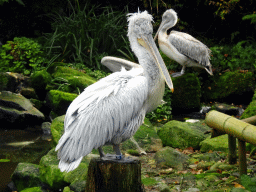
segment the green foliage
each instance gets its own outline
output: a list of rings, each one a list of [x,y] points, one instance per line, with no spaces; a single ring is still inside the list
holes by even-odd
[[[11,0],[0,0],[0,5],[2,5],[6,2],[9,2]],[[25,5],[22,0],[17,0],[15,1],[24,6],[25,6]]]
[[[101,69],[102,67],[100,61],[103,56],[110,55],[118,55],[118,49],[122,49],[125,44],[123,37],[127,32],[127,25],[125,13],[113,11],[111,7],[106,7],[100,8],[87,2],[82,10],[78,2],[76,7],[71,6],[72,10],[69,16],[64,16],[59,14],[55,15],[54,21],[52,25],[54,32],[46,35],[47,41],[47,46],[48,54],[51,55],[61,54],[58,59],[59,61],[80,63],[84,63],[88,67],[96,69]]]
[[[225,46],[219,46],[211,47],[212,54],[211,63],[214,68],[218,68],[220,71],[223,70],[229,69],[232,71],[239,69],[252,69],[256,68],[256,62],[255,57],[256,59],[256,53],[255,51],[256,47],[256,43],[252,43],[248,41],[241,41],[234,46],[232,47],[227,45]]]
[[[256,191],[256,177],[251,178],[251,177],[246,175],[242,175],[241,178],[241,183],[245,188],[246,189],[250,191]]]
[[[13,72],[23,73],[27,75],[31,73],[33,71],[31,70],[36,70],[40,69],[43,65],[45,61],[45,59],[43,56],[42,46],[35,41],[31,39],[24,37],[15,37],[13,41],[7,41],[7,44],[3,45],[1,49],[0,50],[0,70],[6,72],[8,71]]]
[[[256,14],[254,13],[255,14],[246,15],[241,19],[243,20],[251,20],[251,24],[256,23]]]

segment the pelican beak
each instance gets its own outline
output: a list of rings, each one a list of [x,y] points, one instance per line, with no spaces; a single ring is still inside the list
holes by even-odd
[[[142,38],[138,38],[138,43],[144,47],[145,49],[149,51],[149,52],[152,56],[157,64],[157,65],[163,76],[168,86],[172,92],[174,91],[173,84],[169,73],[159,52],[153,39],[151,34],[146,35],[142,36]]]

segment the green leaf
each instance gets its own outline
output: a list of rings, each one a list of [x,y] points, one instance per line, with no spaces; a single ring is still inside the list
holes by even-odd
[[[0,162],[10,162],[10,160],[8,159],[0,159]]]

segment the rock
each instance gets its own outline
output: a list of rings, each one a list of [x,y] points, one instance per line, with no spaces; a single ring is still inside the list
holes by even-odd
[[[199,192],[201,191],[197,188],[189,188],[185,191],[183,192]]]
[[[61,115],[63,116],[60,116],[56,118],[52,121],[51,127],[51,131],[53,140],[53,144],[56,146],[59,140],[64,132],[64,123],[65,115]]]
[[[192,147],[195,149],[199,149],[200,145],[200,142],[207,138],[207,135],[203,134],[207,131],[211,129],[203,123],[189,123],[172,120],[167,123],[162,127],[158,130],[158,134],[162,141],[164,146],[172,146],[170,147],[184,149],[188,147]]]
[[[252,100],[248,106],[245,110],[241,117],[239,118],[241,119],[245,119],[256,115],[256,92],[255,92],[253,97]]]
[[[90,76],[82,72],[76,70],[69,67],[63,66],[56,66],[52,75],[54,77],[54,81],[50,84],[47,86],[47,90],[58,89],[59,89],[61,85],[61,90],[72,93],[73,92],[77,93],[78,89],[81,92],[88,86],[96,82],[96,80]]]
[[[19,83],[18,79],[13,75],[12,74],[14,73],[9,73],[5,72],[7,73],[0,73],[0,91],[8,91],[15,92],[17,87]]]
[[[12,176],[12,180],[15,184],[16,187],[18,191],[21,191],[26,188],[37,187],[41,185],[40,177],[39,172],[39,166],[31,163],[19,163],[16,168]]]
[[[200,145],[201,146],[200,150],[201,152],[218,151],[222,151],[228,153],[228,135],[226,134],[224,135],[223,135],[216,137],[212,138],[208,138],[201,142]]]
[[[160,192],[171,192],[171,191],[167,184],[160,182],[158,188]]]
[[[31,188],[27,188],[19,192],[45,192],[39,187],[35,187]]]
[[[37,71],[31,75],[31,84],[34,89],[35,89],[36,93],[40,100],[44,100],[47,92],[46,89],[47,84],[49,84],[51,82],[52,78],[50,74],[45,70],[40,70],[42,71]]]
[[[41,128],[43,132],[43,134],[41,138],[43,139],[41,140],[49,140],[47,141],[52,140],[51,127],[51,123],[49,122],[44,122],[43,124],[42,122]]]
[[[20,94],[29,99],[32,99],[30,98],[34,99],[38,99],[38,95],[37,97],[35,90],[33,88],[29,87],[22,87],[20,93]]]
[[[143,151],[150,152],[155,152],[161,149],[162,147],[162,142],[158,135],[157,134],[156,129],[150,122],[146,117],[144,120],[144,122],[137,131],[133,137],[135,141],[136,143],[135,143],[131,139],[127,140],[121,144],[121,149],[125,151],[128,150],[132,150],[130,149],[137,150],[141,154],[143,154]],[[137,142],[138,146],[136,146],[136,144]]]
[[[158,166],[162,168],[166,167],[170,167],[178,170],[182,170],[184,167],[184,165],[188,159],[188,157],[184,154],[170,147],[164,147],[164,148],[157,152],[156,153],[154,158],[155,158],[157,165]]]
[[[63,190],[63,192],[73,192],[69,187],[65,187]]]
[[[47,94],[46,101],[46,106],[47,106],[52,109],[52,111],[58,115],[59,116],[64,115],[67,111],[67,109],[71,103],[78,95],[76,94],[68,93],[56,90],[52,90]]]
[[[238,107],[232,106],[234,105],[230,105],[223,103],[217,103],[213,105],[212,108],[213,109],[226,114],[228,115],[232,115],[235,116],[239,115],[240,111],[240,108]]]
[[[45,183],[53,190],[63,189],[64,187],[79,181],[85,181],[86,179],[89,162],[91,158],[90,154],[84,158],[78,167],[78,168],[73,171],[66,173],[68,172],[61,172],[59,168],[58,167],[59,161],[57,157],[57,153],[54,148],[48,152],[48,154],[42,157],[39,164],[40,179]]]
[[[173,94],[172,95],[172,100],[171,105],[173,114],[184,114],[184,110],[187,114],[193,111],[199,111],[200,109],[200,96],[201,98],[200,84],[199,80],[195,75],[191,73],[188,73],[184,75],[179,77],[173,78],[173,84],[175,88],[175,90]]]
[[[43,129],[43,134],[46,135],[51,135],[51,123],[49,122],[43,122],[41,126],[42,131]]]
[[[238,70],[233,72],[227,72],[223,74],[215,74],[214,76],[210,77],[204,81],[201,89],[202,93],[203,91],[202,98],[204,101],[213,101],[211,100],[223,102],[227,101],[230,103],[241,103],[246,103],[246,102],[251,100],[254,90],[254,77],[252,72],[242,73],[241,74]]]
[[[21,95],[19,94],[12,93],[7,91],[2,91],[4,92],[0,92],[0,116],[1,124],[5,124],[7,125],[11,123],[12,123],[19,126],[20,127],[26,125],[32,125],[37,124],[43,121],[45,117],[44,116],[43,114],[34,107],[33,106],[30,101]]]
[[[83,180],[77,180],[79,181],[75,181],[70,185],[70,189],[75,192],[84,192],[85,190],[86,185],[86,181],[85,180],[81,181]]]

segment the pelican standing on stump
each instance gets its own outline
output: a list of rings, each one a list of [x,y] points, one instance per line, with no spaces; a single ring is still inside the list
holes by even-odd
[[[104,145],[112,145],[115,152],[114,159],[121,159],[123,158],[118,145],[133,136],[143,122],[146,113],[155,109],[161,102],[164,93],[165,81],[173,92],[173,85],[169,74],[166,67],[154,42],[152,35],[153,31],[152,23],[152,16],[145,12],[130,14],[128,21],[128,36],[132,50],[138,58],[139,62],[142,67],[135,67],[127,72],[123,66],[121,70],[110,75],[87,87],[71,104],[68,109],[65,117],[64,126],[65,131],[58,143],[55,150],[58,150],[59,166],[60,170],[69,172],[78,167],[83,157],[87,155],[94,149],[99,149],[100,157],[107,160],[114,156],[109,155],[105,155],[101,147]],[[127,64],[126,60],[120,59],[121,63]]]
[[[183,66],[181,72],[176,73],[172,74],[172,77],[175,77],[183,75],[186,67],[196,67],[203,68],[211,75],[213,75],[212,71],[212,67],[209,60],[211,51],[208,47],[190,35],[189,34],[172,30],[168,36],[167,34],[167,30],[175,26],[178,20],[177,13],[173,9],[169,9],[164,13],[162,17],[162,21],[158,30],[154,38],[155,41],[158,36],[158,43],[161,51],[171,59],[174,60]]]

